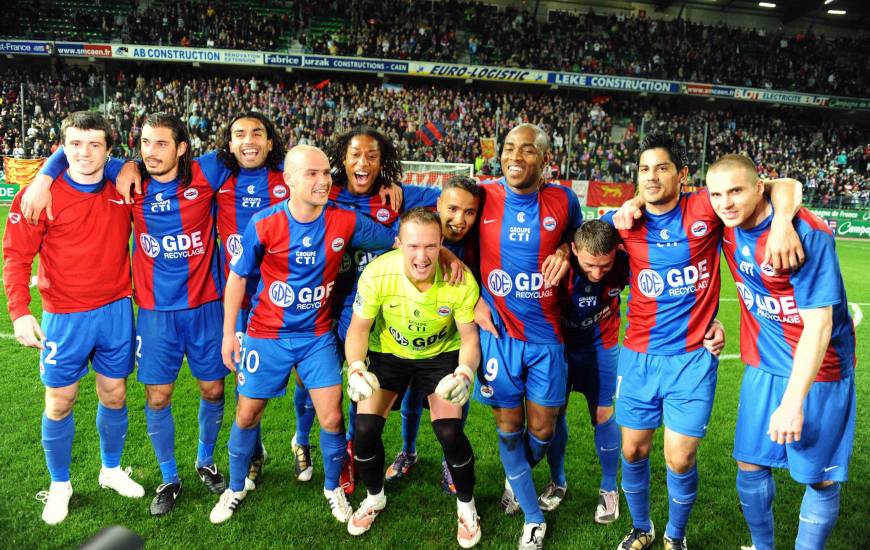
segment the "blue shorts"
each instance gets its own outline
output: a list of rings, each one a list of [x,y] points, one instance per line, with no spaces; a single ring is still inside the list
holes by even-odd
[[[616,402],[616,421],[621,426],[638,430],[657,429],[662,423],[663,416],[665,426],[672,431],[685,435],[699,438],[704,437],[711,414],[717,378],[718,359],[703,347],[688,353],[671,356],[659,356],[636,352],[622,346],[618,360]]]
[[[214,381],[224,379],[230,372],[223,364],[221,356],[223,309],[221,301],[213,301],[191,309],[170,311],[139,309],[137,321],[137,340],[138,380],[147,385],[170,384],[176,382],[185,354],[192,375],[200,381]]]
[[[619,350],[618,345],[608,349],[597,345],[586,345],[588,346],[567,347],[568,371],[568,391],[580,392],[584,394],[590,406],[612,407],[616,389],[616,381]]]
[[[524,398],[541,406],[560,407],[566,402],[567,368],[564,344],[536,344],[512,338],[504,334],[496,338],[486,331],[480,330],[480,337],[482,356],[482,366],[477,370],[478,382],[475,386],[475,399],[491,407],[514,408],[522,405]]]
[[[800,441],[783,445],[771,441],[768,432],[770,417],[779,405],[788,382],[787,378],[773,375],[760,369],[747,366],[742,381],[735,434],[733,455],[736,460],[756,465],[789,469],[792,478],[799,483],[810,484],[825,481],[847,482],[849,460],[852,452],[856,414],[856,395],[854,375],[839,381],[813,383],[804,403],[804,422]]]
[[[43,313],[41,327],[45,335],[44,348],[40,353],[39,371],[42,382],[46,387],[57,388],[72,385],[87,374],[89,360],[95,372],[110,378],[121,379],[130,375],[134,367],[134,330],[132,304],[130,298],[124,298],[90,311],[69,313]]]
[[[283,338],[270,339],[245,336],[242,357],[243,368],[239,369],[236,376],[239,393],[249,398],[266,399],[284,396],[291,371],[295,368],[305,388],[310,390],[338,385],[342,385],[342,370],[337,351],[335,337],[332,331],[320,336],[295,336]]]

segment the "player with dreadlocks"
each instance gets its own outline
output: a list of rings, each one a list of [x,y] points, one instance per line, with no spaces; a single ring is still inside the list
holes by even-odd
[[[440,194],[440,188],[420,186],[399,186],[402,174],[401,160],[394,144],[380,131],[372,127],[358,126],[338,135],[326,152],[333,170],[333,185],[329,199],[335,204],[356,210],[386,226],[396,228],[403,207],[410,208],[418,207],[435,208]],[[387,250],[373,252],[353,249],[349,247],[345,253],[336,287],[334,314],[338,322],[337,328],[339,338],[344,341],[350,322],[358,278],[367,264]],[[297,387],[294,398],[297,411],[297,430],[293,440],[297,458],[296,473],[311,468],[307,434],[315,412],[310,408],[304,409],[298,404],[308,402],[306,389]],[[355,472],[352,446],[355,417],[355,404],[349,405],[348,458],[342,473],[341,482],[348,494],[353,493]],[[388,201],[378,189],[396,188],[402,192],[404,205],[395,200]]]

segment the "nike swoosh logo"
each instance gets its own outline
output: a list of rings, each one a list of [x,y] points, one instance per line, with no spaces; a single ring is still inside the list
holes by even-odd
[[[723,238],[723,241],[727,244],[733,244],[733,242]]]
[[[674,502],[681,505],[686,505],[693,504],[690,502],[686,502],[680,501],[675,498],[672,498],[673,502]]]
[[[400,304],[390,304],[389,307],[392,308],[399,307]]]
[[[515,476],[508,475],[509,482],[510,481],[512,481],[518,479],[524,475],[524,473],[521,473]]]
[[[109,201],[110,202],[121,205],[125,205],[124,200],[120,199],[108,199]]]
[[[232,192],[232,189],[221,189],[217,192],[220,194],[231,192]]]
[[[618,447],[608,448],[600,447],[600,450],[603,452],[610,452],[618,449],[620,447],[616,446]]]
[[[489,224],[494,222],[498,220],[495,219],[484,219],[483,222],[485,224]]]
[[[839,467],[840,466],[837,465],[833,466],[824,468],[824,472],[826,472],[830,471]]]

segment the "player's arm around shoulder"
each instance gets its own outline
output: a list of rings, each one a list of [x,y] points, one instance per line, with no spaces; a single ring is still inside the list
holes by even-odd
[[[805,253],[798,234],[794,227],[794,219],[802,204],[802,185],[799,181],[789,178],[763,180],[765,193],[769,197],[774,210],[769,237],[766,245],[764,262],[772,265],[774,269],[784,271],[793,271],[799,268],[805,261]]]

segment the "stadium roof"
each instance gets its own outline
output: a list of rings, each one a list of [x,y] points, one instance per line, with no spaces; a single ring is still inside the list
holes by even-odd
[[[731,12],[764,16],[777,16],[784,25],[802,17],[809,17],[821,23],[832,26],[866,29],[870,28],[870,0],[826,0],[806,0],[767,0],[762,2],[758,0],[647,0],[660,9],[685,6],[690,7],[718,8],[724,12]],[[624,2],[610,0],[579,0],[580,4],[616,7]],[[843,15],[829,14],[827,10],[841,10],[847,13]],[[775,5],[775,7],[762,7],[760,3]]]
[[[857,26],[866,27],[870,13],[870,3],[866,0],[830,0],[826,5],[825,0],[769,0],[762,2],[755,0],[684,0],[686,4],[720,5],[723,11],[736,11],[778,16],[783,23],[788,23],[796,19],[807,16],[820,19],[826,24],[834,26]],[[678,3],[671,0],[655,0],[656,5],[669,5]],[[846,15],[829,14],[827,10],[837,10],[846,11]],[[776,7],[766,7],[759,4],[770,4]]]

